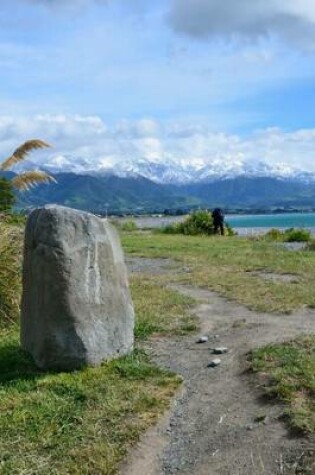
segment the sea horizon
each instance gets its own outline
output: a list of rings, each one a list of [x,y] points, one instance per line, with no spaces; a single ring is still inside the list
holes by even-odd
[[[269,229],[276,228],[281,230],[291,228],[304,228],[310,230],[315,236],[315,213],[281,213],[277,214],[260,214],[254,215],[250,214],[238,215],[226,215],[225,220],[239,235],[253,235],[266,233]],[[144,229],[155,228],[160,228],[173,223],[182,221],[186,218],[186,214],[182,216],[156,216],[130,217],[123,218],[122,221],[134,220],[137,226]]]

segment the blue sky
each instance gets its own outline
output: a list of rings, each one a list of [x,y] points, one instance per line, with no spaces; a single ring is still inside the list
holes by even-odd
[[[315,120],[315,3],[311,0],[153,0],[2,0],[0,8],[0,56],[1,76],[0,99],[0,152],[5,155],[21,141],[37,136],[53,143],[55,149],[45,157],[45,162],[63,163],[60,157],[77,157],[86,168],[96,168],[120,160],[138,158],[206,161],[261,160],[283,162],[294,167],[314,170]]]

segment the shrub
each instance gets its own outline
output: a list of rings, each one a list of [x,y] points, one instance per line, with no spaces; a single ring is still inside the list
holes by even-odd
[[[24,226],[26,222],[26,215],[21,213],[5,212],[7,213],[1,213],[0,216],[0,223],[2,224],[11,225]]]
[[[273,228],[269,230],[264,236],[266,239],[274,241],[283,241],[284,239],[284,233],[278,229],[274,228]]]
[[[134,231],[138,229],[137,225],[134,220],[129,220],[120,224],[120,229],[124,231],[130,232]]]
[[[0,177],[0,211],[6,211],[11,210],[13,205],[14,205],[15,199],[15,198],[12,185],[10,181],[5,178]]]
[[[305,229],[301,229],[289,228],[291,229],[287,229],[284,233],[284,240],[287,242],[307,242],[311,240],[311,233],[309,230]]]
[[[14,226],[9,226],[2,223],[0,225],[0,327],[3,327],[18,320],[21,287],[21,278],[22,232],[22,228]]]
[[[311,240],[311,233],[309,230],[301,228],[290,228],[284,231],[280,231],[279,229],[272,228],[264,236],[265,238],[273,241],[296,242],[307,242]]]
[[[205,210],[197,210],[188,216],[185,221],[168,225],[162,228],[162,232],[168,234],[200,235],[214,235],[214,227],[213,222],[212,215],[209,211]],[[225,235],[232,236],[236,234],[227,222],[225,225]]]
[[[307,250],[311,251],[315,251],[315,240],[313,239],[308,243],[307,248]]]
[[[198,210],[189,215],[185,220],[185,221],[171,225],[166,226],[162,231],[169,234],[175,234],[177,233],[187,235],[210,235],[214,233],[213,221],[212,218],[211,213],[206,210]]]
[[[160,231],[166,234],[178,234],[182,233],[180,223],[173,223],[175,224],[171,224],[167,225],[159,230],[158,228],[155,232],[159,232]]]
[[[235,231],[233,229],[229,223],[225,223],[224,228],[225,228],[224,232],[225,230],[225,235],[230,236],[236,236],[238,233]]]

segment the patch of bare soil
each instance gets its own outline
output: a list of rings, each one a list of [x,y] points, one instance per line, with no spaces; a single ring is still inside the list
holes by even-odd
[[[295,437],[281,419],[283,406],[263,400],[256,378],[247,371],[247,354],[252,348],[289,339],[299,334],[314,332],[315,313],[307,309],[291,315],[282,316],[256,313],[220,297],[214,293],[194,287],[173,286],[177,291],[195,298],[198,302],[193,312],[200,318],[201,334],[208,336],[208,342],[201,344],[196,343],[196,336],[152,340],[146,345],[153,361],[162,367],[182,375],[184,380],[183,391],[176,399],[168,415],[144,436],[121,469],[121,475],[279,475],[315,474],[315,438]],[[211,353],[215,347],[227,347],[229,352],[216,357]],[[208,367],[209,363],[219,356],[222,364],[213,368]]]
[[[127,266],[130,273],[149,273],[153,275],[158,274],[163,274],[168,273],[173,270],[177,269],[177,268],[173,260],[166,258],[162,259],[162,258],[157,259],[145,258],[127,257],[126,262]]]
[[[265,280],[272,281],[290,283],[298,283],[299,281],[298,276],[297,276],[293,274],[282,274],[271,272],[265,271],[267,270],[263,270],[261,271],[254,271],[250,272],[251,275],[259,277]]]

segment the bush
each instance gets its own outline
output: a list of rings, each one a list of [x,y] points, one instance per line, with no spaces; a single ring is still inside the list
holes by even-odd
[[[199,210],[195,211],[187,217],[185,221],[168,225],[166,227],[162,228],[162,232],[168,234],[200,235],[214,235],[214,227],[213,222],[212,215],[209,211],[205,210]],[[227,222],[225,225],[225,235],[232,236],[236,234]]]
[[[301,228],[290,228],[284,231],[280,231],[279,229],[272,228],[264,236],[265,238],[273,241],[294,242],[307,242],[311,240],[311,233],[309,230]]]
[[[119,231],[123,231],[130,232],[138,230],[138,228],[136,223],[134,220],[122,221],[121,219],[115,218],[111,218],[110,221],[111,224],[116,227]]]
[[[18,320],[21,289],[22,234],[22,229],[15,226],[14,227],[4,224],[0,224],[0,327],[3,327]]]
[[[1,177],[0,178],[0,211],[6,211],[11,210],[13,205],[14,205],[15,199],[15,198],[12,185],[10,181],[5,178]]]
[[[315,251],[315,241],[313,238],[308,244],[306,249],[310,251]]]
[[[0,223],[8,225],[11,225],[24,226],[26,222],[26,216],[25,214],[9,212],[4,212],[6,213],[0,213]]]
[[[185,220],[185,221],[169,225],[162,229],[163,232],[169,234],[199,235],[209,235],[214,234],[214,230],[212,217],[211,213],[206,210],[198,210],[189,215]]]
[[[134,220],[129,220],[120,224],[120,226],[119,226],[121,230],[129,232],[136,231],[138,228]]]
[[[309,230],[305,229],[300,229],[290,228],[284,232],[284,240],[287,242],[307,242],[311,240],[311,233]]]
[[[273,228],[269,230],[264,236],[266,239],[274,241],[283,241],[284,239],[284,233],[278,229],[274,228]]]
[[[229,223],[225,223],[224,228],[225,228],[224,232],[225,230],[225,235],[230,236],[236,236],[238,233],[235,231],[233,229],[230,225]]]

